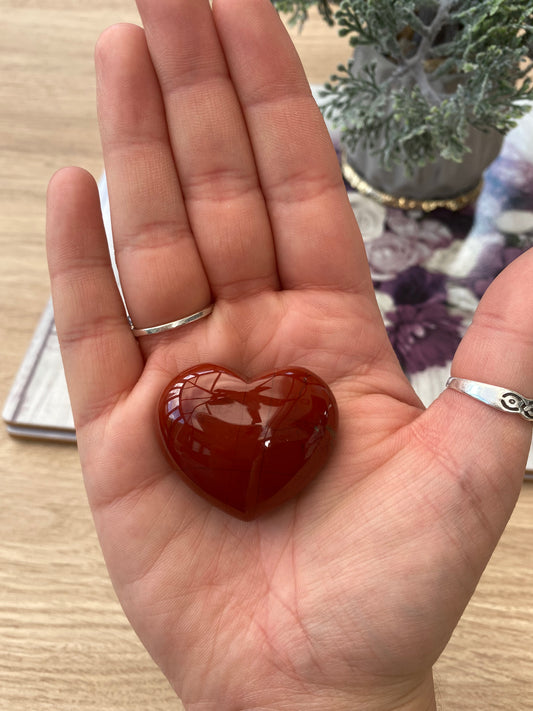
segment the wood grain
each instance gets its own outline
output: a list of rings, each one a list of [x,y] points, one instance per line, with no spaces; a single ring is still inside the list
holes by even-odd
[[[76,451],[73,446],[13,440],[0,430],[0,708],[12,711],[54,710],[161,711],[183,708],[129,627],[109,583],[85,498]],[[1,343],[0,398],[3,403],[49,293],[44,247],[45,189],[51,173],[64,164],[80,164],[99,176],[102,166],[94,103],[93,47],[100,30],[117,21],[139,21],[132,0],[0,0],[2,21],[0,105],[0,263]],[[510,524],[461,623],[436,669],[441,709],[519,711],[533,708],[533,557],[533,486],[526,485]],[[299,34],[292,32],[311,81],[323,81],[347,55],[346,43],[316,18]]]

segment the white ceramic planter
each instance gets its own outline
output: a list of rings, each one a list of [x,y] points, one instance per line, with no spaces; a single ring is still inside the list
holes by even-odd
[[[470,150],[464,154],[464,160],[460,163],[442,158],[417,169],[413,175],[409,175],[400,164],[386,171],[380,164],[379,155],[374,155],[362,144],[347,154],[347,162],[359,176],[375,190],[395,197],[418,201],[439,201],[452,199],[471,192],[479,185],[483,172],[499,154],[503,140],[503,135],[494,130],[482,131],[471,127],[467,143]],[[378,81],[385,81],[398,69],[396,65],[375,52],[372,47],[360,46],[355,51],[351,69],[355,74],[364,66],[373,61],[377,63],[376,76]],[[397,81],[412,84],[413,80],[409,73],[399,77]],[[444,86],[435,84],[437,91],[442,92]]]

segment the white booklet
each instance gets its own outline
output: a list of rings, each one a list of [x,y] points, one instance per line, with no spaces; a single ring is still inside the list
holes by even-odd
[[[75,441],[74,425],[55,326],[51,301],[49,301],[42,315],[14,382],[3,411],[3,416],[10,434],[24,437],[52,439],[63,441]]]

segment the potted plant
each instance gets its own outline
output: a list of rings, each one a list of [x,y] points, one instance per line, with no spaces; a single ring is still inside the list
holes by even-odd
[[[532,94],[533,4],[530,0],[325,0],[271,0],[278,10],[289,13],[293,22],[305,23],[310,7],[314,5],[327,23],[334,24],[354,49],[351,61],[346,66],[340,65],[324,88],[322,109],[340,128],[344,150],[343,168],[346,177],[353,186],[387,204],[405,208],[419,207],[428,210],[441,206],[459,208],[476,197],[483,171],[498,155],[503,137],[531,107],[525,100]]]

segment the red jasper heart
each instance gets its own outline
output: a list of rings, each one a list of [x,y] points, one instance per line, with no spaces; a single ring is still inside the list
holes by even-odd
[[[334,441],[338,419],[336,402],[328,385],[310,371],[296,367],[269,373],[251,381],[245,380],[225,368],[210,364],[202,364],[179,374],[165,389],[159,404],[159,421],[166,448],[184,481],[199,494],[215,505],[238,518],[249,520],[298,494],[324,466]]]

